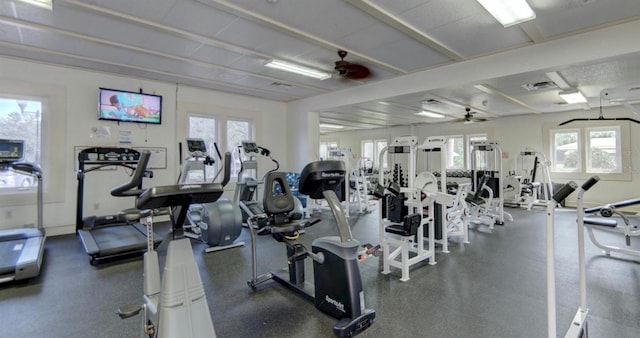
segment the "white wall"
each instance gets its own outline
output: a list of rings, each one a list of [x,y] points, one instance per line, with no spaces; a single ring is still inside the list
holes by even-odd
[[[76,193],[77,182],[75,172],[77,161],[74,150],[74,146],[118,146],[118,132],[123,131],[132,132],[133,143],[123,147],[163,147],[167,149],[167,169],[154,169],[154,179],[145,181],[145,186],[174,184],[178,176],[177,167],[177,119],[176,106],[195,104],[206,107],[208,111],[218,115],[228,115],[239,114],[256,122],[256,140],[273,150],[276,157],[284,163],[288,162],[286,136],[282,132],[286,127],[286,104],[261,99],[185,87],[180,87],[176,99],[176,85],[162,82],[132,78],[0,57],[0,82],[6,85],[14,81],[28,84],[63,87],[66,105],[61,115],[66,119],[64,126],[55,131],[60,139],[64,139],[63,165],[56,180],[62,180],[63,191],[58,192],[59,198],[53,198],[50,191],[44,209],[44,224],[49,235],[73,232],[75,227]],[[163,118],[161,126],[120,123],[97,120],[97,103],[98,87],[113,88],[134,91],[141,90],[163,96]],[[88,173],[85,182],[85,215],[94,214],[104,215],[133,206],[133,198],[114,198],[108,193],[112,187],[129,179],[129,171],[122,169]],[[21,205],[0,206],[0,229],[35,224],[35,204]],[[107,127],[112,135],[106,138],[91,137],[93,127]],[[44,176],[45,180],[53,178]]]
[[[529,147],[544,153],[549,157],[549,150],[544,148],[544,138],[550,137],[543,132],[543,125],[552,126],[573,118],[598,118],[597,108],[589,111],[582,110],[563,113],[554,113],[535,115],[528,115],[500,118],[487,122],[471,124],[445,123],[433,124],[419,124],[412,127],[399,127],[369,130],[354,132],[336,132],[321,136],[322,141],[337,140],[340,147],[352,147],[354,155],[360,152],[360,141],[366,139],[385,139],[392,140],[394,136],[415,135],[419,137],[419,142],[423,142],[428,136],[456,135],[483,132],[488,133],[491,140],[499,141],[504,153],[509,155],[503,161],[504,171],[515,170],[519,152]],[[591,190],[585,196],[585,204],[590,205],[598,205],[620,200],[640,197],[640,170],[640,153],[633,148],[640,143],[640,124],[630,123],[631,133],[631,149],[621,150],[631,155],[630,171],[632,181],[608,180],[603,179]],[[640,119],[625,108],[621,107],[604,108],[604,117],[628,117]],[[571,177],[559,177],[552,174],[552,181],[560,183],[564,183],[571,179],[580,184],[586,179],[586,175],[578,175]],[[568,198],[568,202],[571,206],[575,200],[575,194]]]

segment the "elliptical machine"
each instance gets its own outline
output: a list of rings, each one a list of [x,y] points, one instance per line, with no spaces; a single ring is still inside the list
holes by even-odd
[[[320,221],[301,220],[299,215],[294,213],[294,198],[282,172],[272,172],[265,178],[265,190],[263,205],[266,215],[255,215],[248,220],[251,237],[253,278],[247,282],[254,291],[259,284],[272,279],[286,286],[314,303],[319,310],[339,320],[333,327],[333,333],[339,337],[350,337],[363,331],[373,323],[375,316],[375,310],[365,308],[364,293],[358,263],[360,243],[353,238],[341,204],[335,192],[345,179],[346,173],[344,162],[339,161],[320,161],[307,164],[301,174],[299,184],[299,192],[315,199],[325,198],[335,218],[339,236],[322,237],[313,240],[311,253],[297,240],[302,229]],[[278,272],[271,272],[257,275],[256,233],[262,235],[271,234],[277,241],[285,243],[288,257],[288,269]],[[305,260],[310,257],[313,261],[314,277],[313,286],[305,281]]]
[[[183,227],[184,236],[202,241],[210,247],[204,249],[206,253],[244,246],[244,242],[235,242],[242,232],[242,218],[240,209],[228,200],[220,199],[212,203],[190,205]],[[201,139],[189,138],[187,144],[188,156],[182,164],[182,170],[178,181],[179,185],[207,183],[215,181],[224,168],[219,168],[211,181],[207,177],[207,166],[215,165],[216,161],[208,155],[205,141]],[[219,160],[223,159],[217,145],[213,143]]]
[[[278,170],[280,166],[278,161],[271,156],[271,150],[258,146],[254,141],[242,141],[241,145],[237,148],[238,154],[238,158],[240,158],[241,167],[239,172],[233,199],[240,208],[242,212],[242,221],[246,223],[248,218],[252,216],[264,213],[263,207],[258,200],[259,186],[264,182],[257,180],[258,162],[258,156],[263,156],[267,157],[274,163],[275,167],[265,173],[265,177],[270,173]]]

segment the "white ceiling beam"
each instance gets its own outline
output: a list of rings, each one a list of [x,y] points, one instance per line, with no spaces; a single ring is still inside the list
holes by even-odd
[[[324,48],[338,50],[348,50],[350,55],[355,56],[377,66],[398,74],[407,74],[408,71],[379,60],[357,52],[353,50],[305,32],[249,10],[225,0],[211,0],[205,1],[199,0],[203,3],[209,4],[215,7],[219,6],[225,10],[244,18],[248,18],[253,21],[269,27],[273,29],[294,37],[301,39]]]
[[[475,88],[485,93],[495,97],[501,98],[509,102],[513,103],[526,109],[530,112],[536,114],[541,114],[542,112],[531,106],[517,99],[498,90],[487,84],[479,84],[472,86]]]
[[[293,112],[319,111],[338,106],[345,106],[392,97],[481,82],[491,79],[535,71],[547,71],[571,65],[590,62],[631,53],[640,53],[640,44],[637,43],[640,30],[640,19],[618,25],[563,38],[549,40],[545,42],[503,52],[467,60],[390,79],[311,97],[288,103],[288,111]]]
[[[455,61],[461,61],[466,59],[465,57],[447,46],[426,34],[407,22],[389,12],[383,8],[374,4],[367,0],[344,0],[348,3],[368,14],[389,26],[401,32],[411,38],[433,49]]]

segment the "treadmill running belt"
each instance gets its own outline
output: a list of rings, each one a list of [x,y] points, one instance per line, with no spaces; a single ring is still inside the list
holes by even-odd
[[[79,231],[81,238],[86,250],[89,255],[94,255],[101,257],[133,252],[140,250],[146,250],[147,244],[146,235],[137,230],[133,225],[120,225],[94,229],[87,231]],[[94,242],[93,246],[90,242]]]

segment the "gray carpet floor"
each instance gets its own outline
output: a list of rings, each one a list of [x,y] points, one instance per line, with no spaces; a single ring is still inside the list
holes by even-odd
[[[470,244],[451,243],[449,254],[437,252],[435,265],[422,264],[412,267],[409,282],[400,282],[400,270],[393,270],[391,275],[381,275],[381,258],[372,257],[360,265],[367,307],[377,311],[375,323],[359,337],[546,337],[546,317],[545,210],[507,209],[516,219],[492,230],[480,225],[470,231]],[[75,234],[47,238],[42,276],[25,282],[0,285],[0,337],[139,337],[140,317],[122,320],[114,314],[120,305],[142,302],[142,259],[138,257],[92,266]],[[251,276],[251,256],[248,230],[244,229],[239,240],[248,243],[244,247],[206,254],[202,243],[191,241],[206,292],[212,317],[218,337],[331,337],[335,320],[315,309],[313,305],[275,282],[270,282],[253,292],[245,283]],[[608,257],[587,240],[587,279],[589,312],[589,332],[592,337],[640,337],[640,260],[618,254]],[[579,300],[575,211],[559,210],[556,214],[557,333],[564,334],[577,308]],[[266,235],[258,238],[259,272],[278,269],[286,265],[284,245]],[[352,214],[349,219],[354,237],[364,243],[378,243],[378,214],[375,210],[368,214]],[[308,229],[301,240],[308,244],[315,238],[336,233],[330,212],[320,212],[322,222]],[[623,236],[603,233],[602,240],[623,247]],[[162,265],[166,252],[166,239],[158,249]],[[158,232],[168,234],[168,226],[158,226]],[[638,249],[637,241],[632,244]]]

